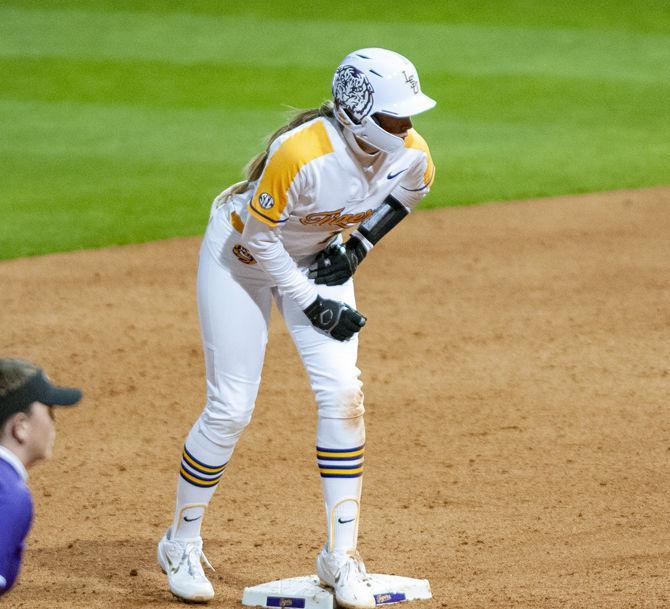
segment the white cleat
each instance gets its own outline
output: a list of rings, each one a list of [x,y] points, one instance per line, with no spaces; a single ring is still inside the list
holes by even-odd
[[[322,584],[333,588],[338,606],[353,609],[375,609],[376,603],[370,581],[363,562],[357,552],[343,553],[328,553],[325,546],[317,557],[316,568],[317,574]]]
[[[171,540],[171,529],[168,529],[158,545],[157,552],[158,562],[162,570],[166,573],[170,592],[184,601],[193,602],[206,602],[214,598],[214,589],[204,573],[201,561],[213,570],[213,568],[202,551],[202,539],[176,540]]]

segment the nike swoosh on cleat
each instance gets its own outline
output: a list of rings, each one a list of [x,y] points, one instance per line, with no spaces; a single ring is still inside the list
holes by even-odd
[[[184,521],[188,522],[192,522],[197,520],[201,518],[202,517],[201,515],[194,518],[189,519],[187,516],[184,516]]]
[[[409,168],[406,168],[394,173],[389,172],[388,176],[387,174],[387,179],[393,179],[408,169]]]
[[[352,522],[356,519],[354,518],[352,518],[347,520],[343,520],[340,518],[338,518],[338,522],[341,524],[344,524]]]

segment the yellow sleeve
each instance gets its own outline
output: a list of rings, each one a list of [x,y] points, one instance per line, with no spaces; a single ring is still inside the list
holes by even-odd
[[[307,126],[296,131],[271,152],[255,191],[248,205],[249,212],[253,217],[267,225],[273,227],[286,221],[291,208],[290,201],[290,190],[300,171],[305,165],[317,158],[330,153],[334,150],[325,126],[321,120],[316,120]]]
[[[433,183],[435,176],[435,168],[429,148],[425,140],[418,132],[411,128],[405,140],[405,147],[419,150],[424,153],[425,159],[425,165],[423,173],[423,184],[417,186],[416,190],[421,190],[429,188]]]

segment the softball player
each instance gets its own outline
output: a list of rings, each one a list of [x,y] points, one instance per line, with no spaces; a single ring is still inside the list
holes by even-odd
[[[333,80],[333,99],[314,110],[305,111],[270,137],[268,148],[248,165],[248,179],[229,188],[215,199],[200,255],[197,286],[199,312],[206,364],[207,405],[187,436],[183,450],[173,524],[158,544],[158,562],[167,575],[170,592],[187,601],[208,601],[215,593],[203,570],[201,560],[211,567],[203,553],[200,531],[206,507],[224,473],[241,433],[251,419],[260,381],[272,302],[276,302],[306,368],[318,407],[316,458],[322,480],[327,526],[327,541],[317,558],[317,573],[323,583],[333,588],[339,606],[371,609],[375,604],[363,563],[356,550],[365,444],[363,395],[357,365],[358,334],[367,319],[356,310],[352,274],[374,245],[406,216],[430,188],[435,170],[426,142],[412,127],[411,117],[434,107],[435,101],[422,93],[416,69],[406,58],[389,50],[370,48],[350,53],[338,67]],[[348,240],[341,238],[344,229],[355,228]]]

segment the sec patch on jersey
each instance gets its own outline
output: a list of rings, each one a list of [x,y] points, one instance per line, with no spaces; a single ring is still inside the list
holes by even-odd
[[[274,205],[274,200],[272,196],[268,193],[265,192],[259,195],[259,204],[262,208],[267,209],[271,209]]]

